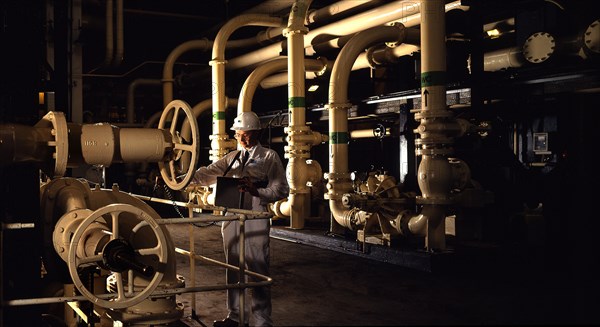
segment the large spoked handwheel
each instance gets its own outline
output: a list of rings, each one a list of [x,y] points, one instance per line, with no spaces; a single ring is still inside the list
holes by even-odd
[[[110,204],[95,211],[83,220],[73,235],[68,254],[68,269],[74,284],[81,293],[93,303],[105,308],[122,309],[138,304],[147,298],[154,291],[161,281],[164,274],[161,270],[167,262],[168,253],[165,235],[156,221],[141,209],[129,204]],[[78,272],[79,268],[88,266],[94,264],[106,267],[118,267],[117,271],[111,270],[115,273],[116,281],[116,296],[106,298],[97,296],[90,292],[82,282]],[[150,227],[156,239],[156,245],[148,248],[130,248],[126,251],[118,252],[112,244],[119,243],[128,244],[125,240],[127,235],[122,235],[120,220],[126,220],[129,224],[134,216],[136,220],[142,221]],[[82,237],[90,226],[98,219],[110,226],[111,241],[103,248],[102,252],[89,256],[81,257],[76,254],[81,241],[86,242]],[[134,293],[134,278],[136,274],[147,276],[150,281],[140,293]],[[135,259],[145,256],[155,256],[158,260],[155,265],[159,267],[145,266],[141,261]],[[124,282],[124,272],[126,277],[127,286]],[[107,262],[107,257],[114,262]],[[148,277],[147,271],[151,271]]]
[[[194,170],[198,161],[199,135],[198,124],[189,105],[185,101],[179,100],[172,100],[165,108],[161,116],[158,127],[159,129],[168,130],[171,135],[173,144],[173,150],[170,154],[167,161],[162,161],[158,162],[161,175],[167,186],[174,190],[180,190],[186,187],[192,179]],[[192,137],[191,144],[186,144],[181,135],[181,127],[177,125],[182,110],[186,117],[185,122],[190,124]],[[186,172],[177,172],[176,169],[185,152],[191,157],[189,166]],[[177,181],[177,176],[184,176],[182,181]],[[169,123],[167,119],[171,119]],[[169,127],[166,126],[170,123]]]

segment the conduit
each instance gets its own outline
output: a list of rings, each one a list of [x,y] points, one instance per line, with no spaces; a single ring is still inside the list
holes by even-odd
[[[237,16],[230,20],[220,29],[215,38],[212,55],[212,59],[209,63],[212,67],[212,86],[213,90],[212,94],[213,108],[213,133],[210,137],[211,141],[210,159],[214,162],[218,160],[236,146],[235,140],[230,140],[225,129],[225,111],[226,105],[225,82],[225,49],[226,43],[231,34],[239,27],[252,25],[257,26],[270,26],[272,27],[281,26],[281,22],[280,18],[263,15],[249,14],[247,15]]]
[[[354,62],[359,55],[367,48],[378,43],[389,42],[402,42],[405,36],[405,27],[401,24],[390,26],[378,26],[358,33],[342,48],[333,66],[330,82],[328,111],[329,115],[329,172],[326,176],[328,180],[326,197],[329,201],[331,213],[336,222],[343,227],[355,230],[357,220],[360,215],[356,210],[345,208],[341,201],[344,194],[353,192],[348,169],[348,143],[349,139],[348,126],[348,110],[351,106],[347,96],[349,76]]]

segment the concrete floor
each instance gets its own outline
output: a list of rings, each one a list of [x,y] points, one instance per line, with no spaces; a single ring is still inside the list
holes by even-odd
[[[387,325],[458,325],[587,324],[600,322],[596,314],[590,312],[598,303],[597,295],[590,301],[586,286],[563,269],[549,269],[538,255],[524,252],[519,249],[504,251],[484,249],[479,256],[451,256],[451,263],[429,272],[353,255],[351,250],[333,251],[315,246],[271,238],[271,276],[275,282],[272,286],[273,320],[276,326],[364,326]],[[197,321],[191,320],[191,294],[180,295],[179,300],[185,304],[185,326],[212,326],[212,321],[226,317],[225,291],[196,292],[196,307]],[[196,251],[200,254],[220,261],[224,260],[219,225],[211,225],[204,227],[192,227],[195,235]],[[225,284],[224,268],[200,263],[196,269],[197,285]],[[189,250],[189,225],[167,225],[176,246]],[[189,263],[185,256],[177,255],[178,273],[189,279]],[[283,225],[272,229],[287,229]]]

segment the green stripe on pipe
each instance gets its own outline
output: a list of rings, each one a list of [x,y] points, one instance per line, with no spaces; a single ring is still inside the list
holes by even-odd
[[[349,139],[349,134],[346,132],[331,132],[329,135],[329,143],[332,144],[341,144],[348,143]]]
[[[225,112],[216,112],[214,113],[213,114],[213,120],[225,120]]]
[[[304,107],[305,107],[305,97],[290,97],[288,100],[288,104],[289,108]]]
[[[444,71],[432,71],[428,72],[425,72],[421,74],[421,87],[436,86],[438,86],[445,85],[446,81],[446,72]]]

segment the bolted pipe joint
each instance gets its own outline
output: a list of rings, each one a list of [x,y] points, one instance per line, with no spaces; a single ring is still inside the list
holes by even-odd
[[[334,200],[341,200],[344,194],[352,193],[352,182],[349,173],[326,173],[324,177],[328,180],[327,186],[328,192],[325,196],[325,199]]]
[[[413,132],[420,134],[422,138],[434,137],[436,136],[455,137],[460,136],[466,132],[465,126],[453,119],[423,119],[418,127]]]
[[[211,150],[209,150],[210,158],[212,160],[217,160],[221,158],[232,150],[236,148],[236,141],[229,138],[227,134],[215,134],[208,136],[211,141]]]

